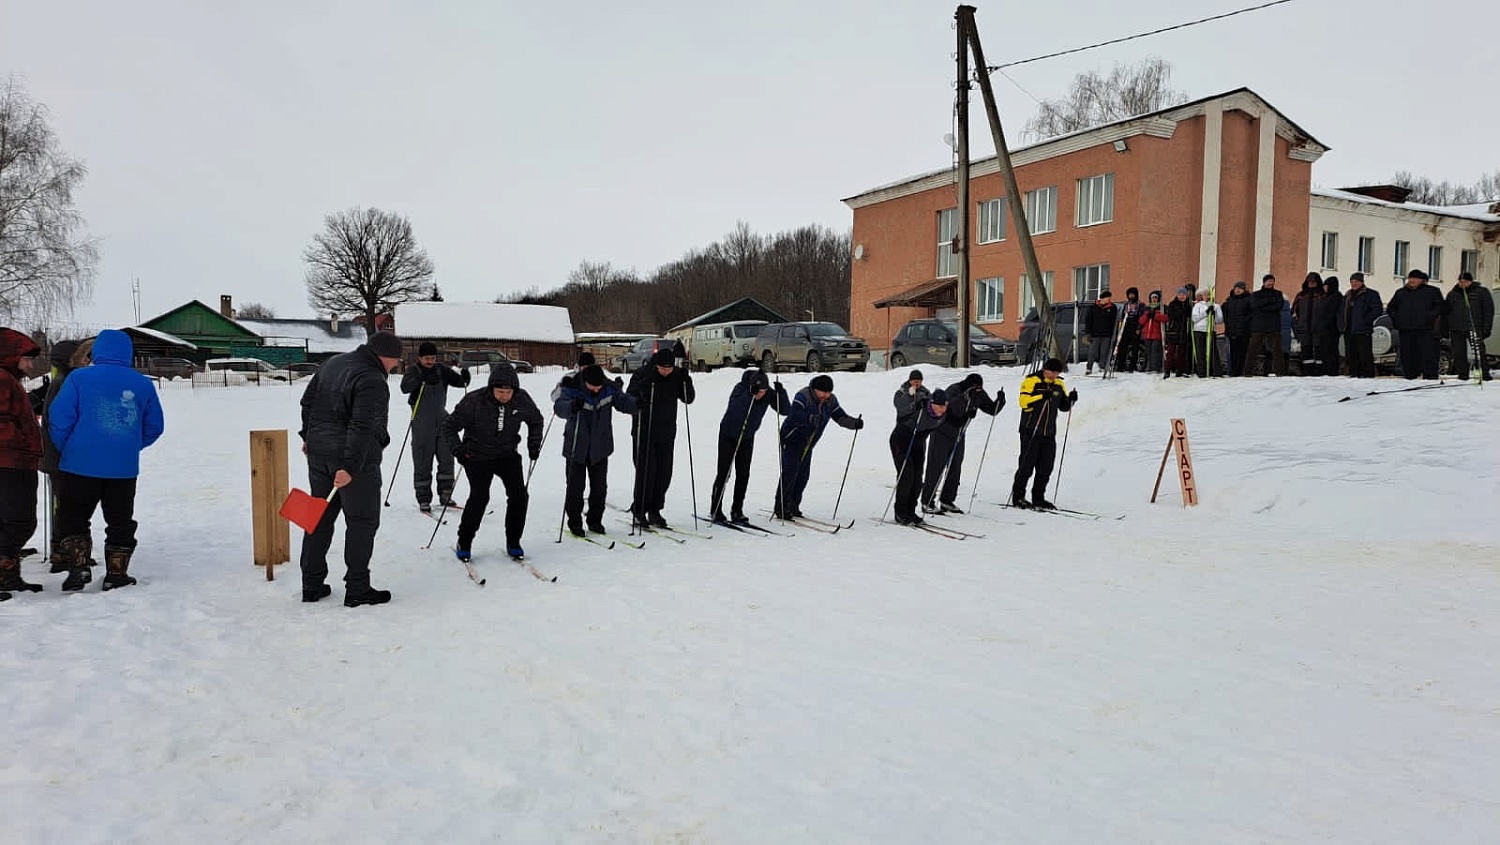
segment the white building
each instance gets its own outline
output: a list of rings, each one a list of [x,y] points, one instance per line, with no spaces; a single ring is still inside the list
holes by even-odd
[[[1462,271],[1471,272],[1477,284],[1500,289],[1500,203],[1447,207],[1405,203],[1406,190],[1395,186],[1376,186],[1340,190],[1312,189],[1310,201],[1308,266],[1322,275],[1336,275],[1344,283],[1352,272],[1364,272],[1367,286],[1376,290],[1386,302],[1412,269],[1422,269],[1446,292]],[[1284,280],[1289,296],[1297,290],[1301,279]]]

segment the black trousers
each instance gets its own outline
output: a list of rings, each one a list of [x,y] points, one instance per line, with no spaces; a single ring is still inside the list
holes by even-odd
[[[1028,479],[1032,479],[1032,499],[1043,498],[1053,470],[1057,449],[1055,436],[1027,433],[1021,433],[1019,466],[1013,481],[1012,494],[1016,497],[1024,496]]]
[[[727,437],[721,435],[719,439],[716,472],[712,490],[711,513],[716,515],[722,507],[724,494],[731,468],[735,474],[731,508],[731,514],[742,513],[748,484],[753,455],[754,443],[752,438],[739,436]]]
[[[38,471],[7,468],[0,468],[0,557],[19,558],[20,551],[35,532],[37,527],[37,501]]]
[[[439,501],[451,499],[455,485],[454,459],[445,440],[436,430],[429,432],[414,429],[412,437],[413,476],[416,499],[420,506],[430,505],[433,500],[432,467],[435,459],[437,465],[436,484]]]
[[[1124,331],[1122,335],[1116,354],[1115,370],[1121,372],[1132,372],[1141,368],[1141,362],[1144,356],[1144,347],[1140,334],[1136,332]]]
[[[781,477],[775,494],[774,508],[783,513],[794,513],[800,511],[800,503],[810,478],[811,451],[816,442],[805,439],[805,435],[793,435],[780,444]],[[784,505],[785,511],[781,510]]]
[[[1246,366],[1248,358],[1249,344],[1249,336],[1245,335],[1229,336],[1229,368],[1228,375],[1233,376],[1246,376]]]
[[[964,456],[964,438],[960,432],[941,426],[931,432],[928,438],[928,450],[925,477],[922,489],[923,501],[931,502],[938,497],[942,503],[951,504],[955,503],[960,483],[961,469]],[[938,485],[940,478],[943,484],[939,492]]]
[[[1271,333],[1267,332],[1252,332],[1249,341],[1249,347],[1246,359],[1246,375],[1251,374],[1251,362],[1265,354],[1269,354],[1270,360],[1262,374],[1267,375],[1273,374],[1284,375],[1286,371],[1285,356],[1282,344],[1282,336],[1280,332]]]
[[[674,441],[655,442],[648,439],[643,443],[638,436],[634,442],[633,456],[636,472],[632,510],[638,516],[660,511],[664,508],[665,497],[670,485],[673,469]]]
[[[369,563],[381,517],[381,466],[377,463],[368,465],[334,496],[314,532],[303,537],[300,563],[304,587],[322,585],[328,574],[327,554],[332,543],[337,516],[342,512],[345,519],[344,556],[346,571],[344,579],[346,590],[358,592],[370,586]],[[342,464],[342,458],[308,455],[309,493],[315,498],[325,498],[333,487],[333,477]]]
[[[1373,378],[1375,374],[1375,367],[1372,346],[1373,335],[1369,334],[1353,334],[1348,333],[1344,334],[1345,351],[1348,362],[1349,375],[1358,378]]]
[[[524,530],[530,495],[526,488],[521,456],[518,451],[495,459],[471,461],[464,465],[469,481],[470,492],[464,507],[457,534],[460,545],[471,546],[490,501],[491,482],[497,477],[502,481],[506,496],[506,508],[504,522],[507,548],[518,547]]]
[[[1419,329],[1398,331],[1399,345],[1398,356],[1403,376],[1408,380],[1420,378],[1435,379],[1439,378],[1438,367],[1438,341],[1432,329]]]
[[[1340,336],[1338,332],[1323,332],[1319,334],[1318,349],[1323,365],[1322,375],[1331,376],[1337,376],[1341,374],[1341,359],[1338,346]]]
[[[1470,375],[1470,357],[1473,352],[1470,332],[1449,332],[1451,366],[1453,374],[1461,380],[1467,380]],[[1483,364],[1479,363],[1480,368],[1483,369]]]
[[[1196,376],[1205,377],[1210,377],[1218,374],[1219,366],[1216,336],[1207,332],[1195,332],[1191,333],[1193,339],[1191,354],[1193,371]]]
[[[565,515],[569,523],[575,523],[584,518],[584,488],[587,481],[588,494],[587,523],[595,525],[601,523],[606,502],[607,488],[608,460],[604,460],[593,464],[586,464],[569,460],[566,465]]]
[[[898,475],[894,500],[894,511],[896,516],[909,518],[915,516],[923,484],[924,466],[928,445],[925,441],[930,437],[930,431],[917,434],[913,440],[909,429],[898,429],[892,436],[893,456],[898,459]],[[904,434],[900,454],[894,454],[895,441],[897,434]]]
[[[94,478],[60,471],[54,479],[59,491],[59,507],[56,517],[59,538],[91,534],[90,524],[96,508],[101,509],[106,523],[105,544],[109,547],[133,550],[137,545],[136,534],[138,524],[133,517],[137,479]],[[377,472],[374,486],[379,490],[379,478]]]

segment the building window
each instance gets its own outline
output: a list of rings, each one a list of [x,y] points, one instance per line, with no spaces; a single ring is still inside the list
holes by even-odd
[[[1360,237],[1358,242],[1357,267],[1358,272],[1369,274],[1374,272],[1373,265],[1374,237]]]
[[[1113,206],[1114,174],[1108,173],[1078,180],[1077,227],[1083,227],[1113,221]]]
[[[1057,186],[1053,186],[1025,193],[1027,222],[1033,235],[1056,231]]]
[[[979,225],[977,243],[984,244],[1002,241],[1005,237],[1005,203],[1003,199],[993,199],[979,203]]]
[[[973,311],[975,315],[975,319],[980,322],[998,322],[1003,320],[1003,308],[1004,278],[995,277],[977,280],[975,288],[975,299]]]
[[[1109,288],[1110,264],[1097,264],[1084,267],[1074,268],[1074,295],[1076,300],[1091,301],[1097,299],[1100,292]]]
[[[1018,315],[1018,319],[1024,320],[1036,305],[1036,300],[1027,276],[1023,274],[1020,277],[1020,295],[1018,299],[1021,305]],[[1053,295],[1053,279],[1054,275],[1052,271],[1042,271],[1042,278],[1043,288],[1050,301]]]
[[[1409,255],[1410,243],[1406,241],[1396,241],[1394,247],[1394,252],[1393,275],[1399,278],[1404,278],[1409,270]]]
[[[956,276],[958,271],[957,257],[953,247],[953,242],[957,235],[957,208],[950,208],[938,212],[937,239],[937,277],[949,277]]]
[[[1461,250],[1460,268],[1461,272],[1467,272],[1477,280],[1479,273],[1479,250]]]
[[[1322,269],[1337,269],[1338,234],[1334,232],[1323,232],[1322,237],[1321,262]]]
[[[1432,281],[1437,281],[1442,278],[1441,274],[1442,268],[1442,246],[1429,246],[1428,255],[1428,273]]]

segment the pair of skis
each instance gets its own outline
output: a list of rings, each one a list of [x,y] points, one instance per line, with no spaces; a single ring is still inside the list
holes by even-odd
[[[876,518],[872,520],[877,523],[918,530],[948,539],[961,541],[969,539],[984,539],[986,535],[967,532],[944,525],[935,525],[929,520],[925,520],[919,523],[904,523],[897,521],[888,521]]]
[[[510,556],[511,560],[531,574],[538,580],[546,582],[557,582],[557,576],[547,576],[539,570],[522,556]],[[484,586],[487,579],[479,575],[473,564],[471,559],[457,558],[464,568],[469,578],[478,586]],[[454,552],[457,557],[457,551],[455,546]]]
[[[851,520],[846,524],[801,516],[783,518],[776,515],[773,510],[767,509],[761,512],[771,518],[780,520],[784,523],[794,524],[821,533],[833,535],[844,529],[853,527],[856,520]]]
[[[1009,503],[993,503],[999,507],[1023,513],[1033,513],[1048,514],[1063,517],[1090,521],[1113,520],[1117,521],[1125,518],[1125,513],[1114,516],[1059,507],[1047,509],[1043,508],[1028,508],[1018,507]]]
[[[732,521],[715,519],[698,515],[698,519],[711,524],[749,535],[791,537],[796,535],[775,531],[747,521],[737,523]]]

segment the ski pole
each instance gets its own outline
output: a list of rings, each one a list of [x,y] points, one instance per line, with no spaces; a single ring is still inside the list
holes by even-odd
[[[940,497],[942,488],[950,471],[954,458],[959,450],[959,446],[962,442],[967,428],[973,418],[968,418],[961,428],[950,449],[942,470],[935,481],[933,489],[933,496]]]
[[[631,510],[631,535],[643,533],[644,525],[645,500],[647,484],[649,452],[647,446],[649,435],[648,416],[654,412],[654,396],[655,386],[653,382],[648,393],[648,400],[644,410],[637,408],[635,432],[638,439],[636,446],[637,459],[636,464],[635,495]]]
[[[408,427],[400,448],[397,461],[392,471],[391,481],[388,485],[384,503],[384,507],[390,507],[389,497],[392,491],[404,450],[412,432],[415,419],[425,387],[425,381],[419,387],[417,398],[413,405]]]
[[[434,528],[427,544],[421,548],[425,549],[430,549],[439,529],[443,523],[446,513],[449,508],[448,502],[444,502],[442,506]],[[464,464],[460,462],[460,468],[458,473],[458,477],[462,477],[466,469]]]
[[[918,431],[915,423],[920,421],[920,416],[914,418],[913,433],[898,471],[898,475],[895,487],[883,511],[879,522],[883,523],[900,488],[909,459],[918,436]]]
[[[996,413],[992,415],[991,422],[989,426],[979,464],[975,474],[975,478],[970,500],[968,504],[968,509],[972,511],[974,501],[977,495],[977,488],[980,476],[986,459],[988,447],[994,428],[995,421],[998,416],[998,408]]]
[[[785,456],[784,439],[785,435],[782,429],[779,396],[774,404],[777,421],[778,453],[778,480],[777,495],[778,501],[775,509],[781,520],[785,523],[785,473],[784,469]]]
[[[750,397],[750,404],[748,408],[731,455],[729,467],[733,468],[745,434],[748,426],[748,421],[754,408],[755,399],[752,393]],[[711,516],[718,514],[721,508],[723,495],[728,485],[728,472],[721,485],[716,472],[715,486],[711,492]]]
[[[841,501],[842,494],[850,467],[852,463],[852,458],[860,429],[856,429],[854,435],[851,439],[851,445],[844,472],[838,492],[832,517],[830,517],[830,521],[836,521],[837,512]],[[857,417],[862,423],[862,414]]]
[[[50,519],[52,507],[52,500],[50,478],[50,474],[46,474],[44,480],[43,531],[43,558],[50,560]]]
[[[1058,465],[1058,473],[1054,484],[1053,497],[1056,500],[1060,487],[1060,480],[1066,453],[1066,449],[1071,426],[1072,413],[1071,406],[1068,412],[1068,421],[1065,426],[1065,433],[1063,445],[1059,458]]]
[[[695,475],[691,426],[690,408],[685,402],[683,407],[689,457],[690,488],[691,492],[694,526],[694,531],[698,530],[698,524]]]
[[[543,448],[550,434],[552,423],[556,418],[555,411],[549,418],[547,425],[544,429],[544,434],[543,439],[539,447],[539,451]],[[539,461],[531,461],[523,486],[525,488],[529,489],[529,483],[536,466]]]

